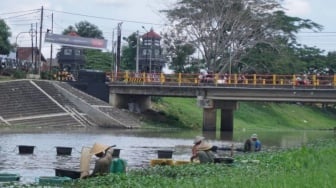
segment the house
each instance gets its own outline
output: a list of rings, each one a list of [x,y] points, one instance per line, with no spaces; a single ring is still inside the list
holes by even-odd
[[[16,60],[20,67],[21,67],[27,70],[33,70],[38,68],[40,66],[38,65],[39,59],[38,61],[39,55],[39,49],[36,47],[18,47],[16,53]],[[47,66],[48,68],[47,62],[42,53],[41,56],[41,63],[40,67],[41,67],[40,71],[46,71],[48,70]]]

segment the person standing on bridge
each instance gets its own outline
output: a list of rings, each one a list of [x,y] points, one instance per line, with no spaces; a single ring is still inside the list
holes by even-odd
[[[214,161],[215,156],[212,151],[213,145],[204,140],[206,139],[205,138],[201,136],[196,136],[195,140],[194,141],[194,145],[192,148],[192,156],[190,160],[191,160],[192,163],[197,157],[199,159],[200,163],[213,163]]]
[[[258,138],[257,134],[252,134],[252,136],[248,139],[245,141],[244,146],[244,151],[247,152],[257,152],[261,150],[261,143],[258,139]]]

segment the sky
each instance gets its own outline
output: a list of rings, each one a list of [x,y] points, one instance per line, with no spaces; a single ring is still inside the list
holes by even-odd
[[[116,30],[118,23],[122,23],[122,37],[126,37],[138,30],[140,34],[144,34],[152,28],[158,33],[163,30],[168,23],[164,15],[158,11],[164,9],[169,9],[175,0],[2,0],[0,10],[0,18],[5,20],[12,33],[11,42],[13,43],[17,42],[19,46],[31,46],[31,37],[29,32],[33,22],[33,30],[36,31],[36,23],[39,24],[41,16],[41,7],[44,7],[42,32],[46,32],[49,29],[53,28],[53,32],[60,35],[64,29],[81,21],[87,21],[95,25],[102,31],[104,36],[108,41],[108,50],[112,49],[113,30],[114,32],[114,40],[116,40]],[[336,2],[335,0],[283,0],[283,5],[288,15],[308,19],[320,24],[324,27],[323,31],[318,33],[313,33],[309,31],[298,33],[298,41],[304,44],[317,47],[326,51],[336,51],[336,24],[334,24]],[[46,57],[50,57],[50,43],[44,43],[42,38],[42,52]],[[54,52],[61,48],[54,44],[53,49]],[[37,25],[37,31],[40,32],[40,25]],[[35,36],[33,42],[36,42]],[[52,21],[52,13],[53,15],[53,24]],[[37,41],[39,46],[39,38]]]

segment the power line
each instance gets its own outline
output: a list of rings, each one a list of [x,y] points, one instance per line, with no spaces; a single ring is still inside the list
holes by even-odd
[[[7,20],[20,17],[34,14],[38,13],[38,11],[35,11],[37,12],[23,14],[9,17],[5,18],[1,18],[4,20]]]
[[[30,10],[22,11],[10,12],[4,13],[0,13],[0,17],[2,15],[14,14],[27,12],[38,11],[40,10],[38,9],[34,9]]]
[[[134,23],[143,24],[160,25],[162,26],[166,24],[162,24],[156,23],[146,22],[130,20],[117,19],[113,18],[105,17],[95,16],[84,14],[74,13],[62,11],[53,10],[49,9],[45,9],[45,10],[61,13],[73,15],[86,17],[100,19],[106,20],[110,20],[120,22],[125,22]]]

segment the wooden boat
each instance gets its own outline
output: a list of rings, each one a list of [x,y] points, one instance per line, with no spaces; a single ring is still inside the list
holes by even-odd
[[[152,167],[158,165],[164,166],[167,165],[172,166],[174,165],[174,161],[171,159],[152,159],[150,162],[150,164]]]

